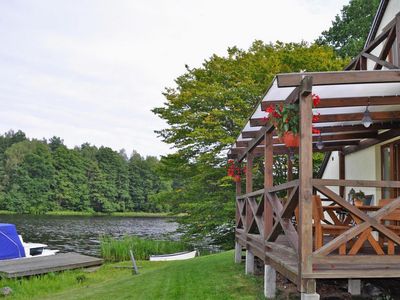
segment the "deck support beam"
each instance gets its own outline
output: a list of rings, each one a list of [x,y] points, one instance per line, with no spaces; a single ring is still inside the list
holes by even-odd
[[[359,279],[348,279],[348,292],[352,295],[356,296],[357,295],[361,295],[361,280]]]
[[[316,293],[301,293],[301,300],[318,300],[320,299],[320,295]]]
[[[245,270],[245,274],[254,274],[254,255],[250,250],[246,250],[246,259]]]
[[[276,294],[276,270],[270,265],[265,264],[267,265],[264,265],[264,296],[267,298],[275,298]]]
[[[237,263],[241,263],[242,261],[242,247],[238,241],[235,241],[235,247],[234,262]]]

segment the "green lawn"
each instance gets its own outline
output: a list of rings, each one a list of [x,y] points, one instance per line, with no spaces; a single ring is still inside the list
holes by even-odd
[[[263,299],[262,290],[262,279],[244,275],[243,264],[237,266],[233,262],[233,251],[201,257],[186,261],[164,262],[154,262],[142,261],[138,262],[140,274],[132,276],[130,269],[115,268],[116,265],[129,265],[128,262],[120,264],[107,264],[97,271],[92,273],[86,273],[81,270],[48,275],[19,281],[13,280],[1,280],[1,286],[10,286],[14,291],[13,296],[8,299],[60,299],[64,300],[71,299],[159,299]]]

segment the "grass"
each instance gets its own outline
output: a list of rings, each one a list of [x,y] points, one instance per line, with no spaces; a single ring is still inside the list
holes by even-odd
[[[101,238],[101,255],[106,261],[110,261],[112,262],[128,260],[130,259],[129,250],[132,250],[136,259],[141,260],[147,260],[151,254],[168,254],[188,250],[188,244],[178,241],[168,241],[144,239],[136,237],[125,237],[122,239],[118,240],[108,237]]]
[[[58,274],[50,274],[43,276],[20,280],[2,280],[0,287],[9,286],[14,290],[13,295],[8,299],[58,299],[62,300],[75,299],[94,299],[98,300],[107,299],[159,299],[163,300],[190,299],[263,299],[262,288],[262,277],[244,276],[243,264],[239,265],[233,263],[233,252],[229,251],[184,261],[160,262],[138,261],[140,275],[133,276],[130,269],[115,268],[114,264],[106,264],[98,271],[91,273],[86,273],[81,270],[65,272]],[[129,262],[117,264],[128,266]]]

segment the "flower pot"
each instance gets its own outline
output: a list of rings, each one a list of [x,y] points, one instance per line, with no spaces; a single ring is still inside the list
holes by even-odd
[[[294,133],[290,131],[286,131],[283,136],[283,140],[284,144],[288,147],[299,147],[300,137],[298,134],[292,134]]]
[[[362,206],[363,205],[363,201],[359,199],[355,199],[354,201],[354,205],[357,206]]]

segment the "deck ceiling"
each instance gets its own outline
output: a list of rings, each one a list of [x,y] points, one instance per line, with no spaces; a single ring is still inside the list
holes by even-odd
[[[400,135],[400,70],[380,70],[378,71],[354,71],[280,74],[276,76],[271,85],[242,130],[235,143],[227,154],[231,158],[242,160],[250,150],[256,155],[263,153],[262,137],[266,131],[274,130],[272,126],[264,120],[268,115],[264,110],[269,105],[297,101],[298,87],[303,76],[313,76],[313,92],[321,97],[320,105],[312,111],[320,114],[320,120],[313,125],[321,131],[321,138],[324,143],[324,149],[318,150],[314,147],[315,151],[325,152],[339,150],[349,153],[362,149],[379,141]],[[274,153],[279,154],[289,153],[289,149],[283,145],[274,133]],[[367,104],[374,124],[365,129],[361,122]],[[319,135],[313,135],[314,145],[319,140]]]

